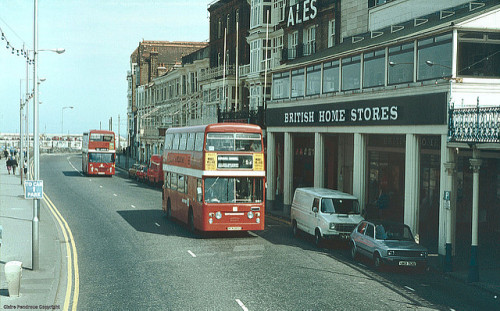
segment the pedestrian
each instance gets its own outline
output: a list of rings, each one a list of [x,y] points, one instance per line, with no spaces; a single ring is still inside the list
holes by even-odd
[[[13,175],[17,174],[16,173],[16,169],[18,165],[18,162],[15,157],[12,157],[12,161],[11,164],[12,162]]]
[[[25,158],[23,166],[24,175],[26,176],[27,172],[27,161]]]
[[[12,168],[12,161],[10,157],[8,158],[7,159],[6,164],[8,172],[9,176]]]

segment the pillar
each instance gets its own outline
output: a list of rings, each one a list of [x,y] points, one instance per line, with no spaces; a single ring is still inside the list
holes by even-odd
[[[419,210],[418,209],[419,204],[420,188],[419,176],[420,174],[420,149],[417,135],[413,134],[406,134],[405,170],[405,186],[404,209],[404,223],[408,225],[416,237],[418,237]]]
[[[315,132],[315,137],[314,160],[314,187],[324,188],[325,172],[325,156],[324,151],[325,147],[324,140],[324,134]]]
[[[367,153],[366,149],[367,145],[367,137],[365,134],[355,133],[354,136],[354,150],[353,173],[353,195],[357,197],[359,201],[360,206],[362,210],[366,208],[365,204],[366,202],[365,196],[366,192],[366,177],[367,171],[366,167],[367,159]]]
[[[293,168],[294,150],[292,133],[286,132],[284,135],[284,190],[283,188],[284,193],[283,202],[285,207],[290,207],[293,199]]]
[[[472,218],[471,255],[470,262],[468,281],[471,282],[475,282],[479,281],[478,264],[477,256],[478,240],[478,213],[479,215],[478,207],[479,185],[479,172],[482,162],[479,158],[480,155],[478,150],[474,148],[473,151],[473,157],[474,158],[470,159],[471,168],[473,172],[473,183]]]
[[[266,171],[266,180],[267,186],[266,195],[266,199],[272,203],[276,198],[276,151],[275,138],[276,134],[271,132],[267,132],[267,148]]]
[[[451,195],[447,198],[443,196],[444,209],[446,214],[446,224],[445,222],[446,232],[445,257],[443,270],[446,272],[450,272],[453,271],[452,258],[452,240],[453,236],[452,227],[452,209],[454,209],[454,204],[452,207],[451,200]],[[444,195],[444,191],[449,191],[450,193],[454,192],[452,190],[453,180],[455,169],[455,162],[444,162],[444,167],[447,173],[446,177],[447,181],[443,193]]]
[[[345,143],[345,135],[341,134],[343,135],[338,135],[337,155],[338,159],[338,163],[337,170],[338,170],[337,177],[337,188],[338,190],[343,192],[344,190],[344,159],[344,149],[346,148]]]

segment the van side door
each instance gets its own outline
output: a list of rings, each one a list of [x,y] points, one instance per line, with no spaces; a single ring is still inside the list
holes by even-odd
[[[308,232],[312,234],[314,234],[315,229],[319,220],[318,211],[319,213],[320,199],[318,198],[314,198],[312,204],[312,205],[309,210],[309,213],[307,218],[307,222]]]

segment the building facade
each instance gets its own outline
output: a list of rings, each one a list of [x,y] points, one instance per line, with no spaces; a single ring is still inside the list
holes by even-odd
[[[427,6],[418,5],[419,1],[404,0],[386,1],[342,1],[333,3],[336,12],[318,10],[315,19],[341,21],[334,28],[338,40],[329,48],[327,38],[318,36],[318,51],[300,54],[300,37],[307,44],[311,27],[325,27],[326,23],[304,23],[306,8],[320,2],[306,0],[294,5],[298,13],[292,12],[284,30],[284,51],[288,50],[288,57],[272,73],[272,100],[268,102],[266,111],[267,139],[267,198],[270,206],[281,203],[286,207],[290,206],[295,188],[303,186],[325,187],[352,193],[359,198],[365,217],[400,221],[409,225],[421,244],[449,260],[452,255],[470,247],[472,257],[478,243],[489,243],[488,237],[499,236],[500,214],[500,103],[497,98],[500,93],[500,8],[497,1],[454,1],[440,2]],[[315,29],[316,34],[327,33],[327,29]],[[302,17],[302,23],[297,28],[297,16]],[[407,9],[419,6],[418,13]],[[406,18],[398,12],[409,12]]]

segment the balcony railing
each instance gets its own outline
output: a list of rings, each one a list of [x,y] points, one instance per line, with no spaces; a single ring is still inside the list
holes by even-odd
[[[204,81],[212,79],[222,78],[224,73],[224,67],[222,66],[217,66],[219,67],[210,68],[200,75],[199,80],[200,81]],[[236,75],[235,74],[235,69],[233,65],[228,65],[230,66],[226,66],[226,76]]]
[[[225,122],[235,122],[242,123],[255,124],[265,128],[265,113],[261,106],[257,111],[238,111],[220,112],[219,110],[218,116],[219,120],[218,121],[222,123]]]
[[[244,77],[249,74],[250,70],[250,64],[246,64],[248,65],[243,65],[239,66],[239,77]]]
[[[449,112],[448,139],[451,142],[480,143],[496,143],[500,142],[500,107],[487,107],[465,108],[455,108],[451,107]]]

